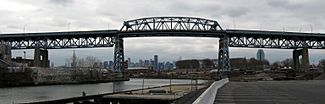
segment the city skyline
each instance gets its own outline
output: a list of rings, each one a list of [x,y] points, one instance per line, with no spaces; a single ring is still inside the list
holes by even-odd
[[[108,47],[106,48],[84,49],[67,49],[61,50],[63,49],[55,50],[49,50],[49,58],[51,63],[53,62],[56,66],[60,66],[65,65],[66,61],[66,59],[71,57],[73,55],[73,51],[75,51],[77,56],[81,58],[84,58],[88,56],[94,56],[102,61],[113,61],[113,48]],[[272,49],[264,48],[265,56],[271,63],[278,61],[282,61],[289,58],[292,58],[292,50],[290,49]],[[202,54],[197,53],[198,55],[196,56],[184,54],[181,56],[174,56],[171,58],[168,57],[168,54],[164,53],[160,54],[157,54],[161,56],[160,60],[163,61],[176,61],[180,59],[206,59],[206,58],[213,59],[217,59],[217,53],[212,52],[208,54],[215,54],[215,56],[213,57],[206,57]],[[232,52],[232,48],[230,48],[230,58],[256,58],[256,53],[259,48],[248,49],[246,48],[242,48],[240,49],[254,50],[254,52],[248,53],[236,53]],[[26,51],[26,57],[27,59],[31,59],[33,58],[34,50],[15,50],[11,52],[13,53],[12,57],[23,57],[23,52]],[[317,64],[319,60],[323,59],[325,57],[317,57],[323,55],[320,53],[313,53],[316,51],[309,51],[310,56],[310,63],[313,64]],[[142,55],[131,57],[127,54],[128,52],[126,51],[125,61],[128,58],[132,58],[132,60],[149,59],[152,57],[149,57],[155,55],[155,53],[149,54],[147,53],[145,54],[149,56]],[[283,57],[274,57],[273,55],[277,53],[278,51]],[[103,49],[106,51],[96,51],[96,49],[103,50]],[[273,51],[267,51],[269,50],[275,50]],[[98,54],[103,54],[101,55]]]

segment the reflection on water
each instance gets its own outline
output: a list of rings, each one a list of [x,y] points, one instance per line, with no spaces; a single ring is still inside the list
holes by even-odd
[[[93,84],[70,85],[62,85],[40,86],[24,87],[4,88],[0,88],[0,100],[1,104],[9,104],[23,102],[31,102],[36,101],[51,100],[64,98],[78,96],[82,96],[82,92],[84,91],[87,95],[98,94],[113,92],[113,87],[115,91],[119,91],[142,88],[142,79],[130,79],[130,81],[118,82],[103,83]],[[169,79],[145,79],[144,86],[145,88],[150,87],[157,86],[166,85],[170,84]],[[171,84],[190,84],[192,80],[185,80],[173,79]],[[199,80],[199,84],[205,81]]]

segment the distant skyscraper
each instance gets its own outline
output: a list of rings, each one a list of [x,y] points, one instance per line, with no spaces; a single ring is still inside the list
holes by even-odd
[[[154,62],[151,58],[150,60],[150,65],[153,69],[154,67]]]
[[[261,49],[260,48],[257,52],[256,56],[257,60],[261,61],[265,60],[265,54],[263,50]]]
[[[128,65],[129,68],[131,65],[131,58],[129,58],[127,59]]]
[[[159,62],[161,63],[158,63],[158,69],[159,71],[164,69],[165,67],[163,62]]]
[[[144,66],[144,62],[141,58],[139,61],[139,66],[137,67],[143,67]]]
[[[73,54],[72,59],[71,67],[75,68],[76,66],[77,68],[77,58],[75,52],[75,50],[73,50]]]
[[[109,68],[109,62],[108,61],[104,61],[104,68]]]
[[[149,67],[150,65],[150,61],[148,60],[144,60],[144,67]]]
[[[153,65],[154,70],[158,70],[158,55],[154,55],[154,67]]]
[[[109,61],[109,67],[112,71],[114,68],[114,62],[113,61]]]

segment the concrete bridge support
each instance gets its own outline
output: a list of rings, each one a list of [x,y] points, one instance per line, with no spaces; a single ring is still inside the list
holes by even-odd
[[[12,62],[11,61],[11,45],[7,44],[4,42],[0,42],[0,59],[8,63]]]
[[[49,67],[48,52],[48,50],[39,48],[35,48],[34,55],[34,60],[33,64],[35,64],[32,66],[39,67]]]
[[[6,42],[0,42],[0,67],[5,67],[9,66],[9,65],[11,62],[11,45],[9,44],[4,43]]]
[[[309,59],[308,48],[303,48],[301,49],[295,49],[293,52],[293,69],[299,72],[305,72],[309,70]],[[302,57],[300,61],[299,56],[301,56]]]

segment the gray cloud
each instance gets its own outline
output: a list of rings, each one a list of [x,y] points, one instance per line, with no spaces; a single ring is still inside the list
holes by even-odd
[[[301,5],[297,4],[294,3],[289,1],[290,0],[269,0],[267,4],[273,7],[279,7],[289,9],[295,9],[301,7]]]
[[[74,1],[72,0],[48,0],[51,2],[49,3],[59,4],[57,5],[67,6],[67,5],[72,3]]]
[[[249,12],[249,9],[245,8],[232,8],[234,9],[230,9],[226,12],[230,12],[227,14],[231,17],[239,17],[245,15]]]

